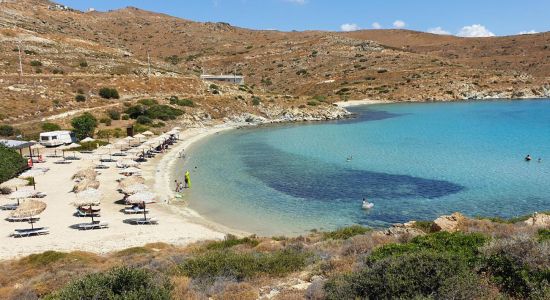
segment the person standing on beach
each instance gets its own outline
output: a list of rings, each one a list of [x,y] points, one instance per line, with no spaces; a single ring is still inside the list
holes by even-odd
[[[173,181],[175,182],[175,192],[179,192],[180,184],[179,182],[178,184],[178,180]]]
[[[191,188],[190,172],[188,171],[186,171],[185,176],[185,188]]]

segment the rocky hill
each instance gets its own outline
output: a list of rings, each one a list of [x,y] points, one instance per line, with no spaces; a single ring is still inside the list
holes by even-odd
[[[262,105],[296,109],[313,100],[322,107],[331,102],[350,99],[428,100],[541,97],[550,96],[550,33],[492,38],[462,38],[402,30],[372,30],[346,33],[314,31],[300,32],[261,31],[240,28],[224,23],[200,23],[130,7],[108,12],[85,12],[52,8],[53,3],[45,0],[0,1],[0,105],[2,118],[18,123],[85,107],[102,107],[114,103],[106,103],[97,96],[100,87],[109,86],[118,88],[123,99],[130,100],[146,97],[165,98],[174,95],[193,98],[207,112],[225,118],[233,113],[250,112],[265,116],[260,109]],[[215,93],[198,78],[201,73],[231,73],[244,74],[248,86],[244,88],[222,86],[223,92]],[[23,52],[23,77],[19,78],[19,59],[18,42]],[[73,101],[78,92],[83,92],[89,101],[82,103]],[[263,100],[259,106],[249,104],[255,95]],[[306,109],[315,109],[310,104]]]

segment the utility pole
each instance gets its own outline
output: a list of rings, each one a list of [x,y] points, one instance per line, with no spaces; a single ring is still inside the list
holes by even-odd
[[[19,62],[19,80],[21,83],[23,75],[22,58],[21,41],[18,41],[17,46],[18,50]]]

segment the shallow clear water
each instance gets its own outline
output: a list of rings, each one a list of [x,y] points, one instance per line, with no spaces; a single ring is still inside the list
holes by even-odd
[[[237,130],[207,138],[188,151],[189,161],[176,172],[180,179],[186,168],[191,170],[193,187],[185,196],[191,207],[208,218],[231,227],[264,235],[299,234],[311,229],[330,229],[356,223],[374,226],[382,226],[414,219],[433,219],[439,215],[459,211],[471,216],[479,215],[508,217],[550,209],[550,100],[523,100],[443,103],[393,104],[358,107],[351,109],[358,114],[358,119],[324,123],[290,125]],[[364,196],[376,205],[368,212],[361,210],[361,200]],[[528,163],[522,158],[529,153],[535,159]],[[350,154],[354,159],[346,161]]]

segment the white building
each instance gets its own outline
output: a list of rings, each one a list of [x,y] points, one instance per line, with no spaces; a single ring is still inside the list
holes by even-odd
[[[235,75],[201,75],[200,78],[205,81],[212,81],[225,82],[243,85],[245,84],[244,77],[245,76]]]

